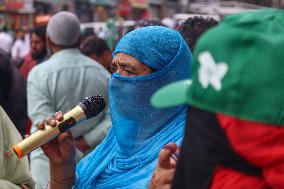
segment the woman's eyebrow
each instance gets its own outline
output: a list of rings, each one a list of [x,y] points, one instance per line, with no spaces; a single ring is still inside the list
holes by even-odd
[[[118,66],[124,67],[122,68],[127,68],[134,69],[136,68],[132,65],[130,64],[132,63],[118,62],[116,63],[120,65]]]

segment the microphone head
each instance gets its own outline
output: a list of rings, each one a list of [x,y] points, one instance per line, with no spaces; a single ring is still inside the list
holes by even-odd
[[[93,96],[87,97],[82,101],[77,105],[80,106],[84,112],[87,118],[88,119],[93,117],[97,115],[105,109],[106,105],[106,104],[102,96],[98,95]]]

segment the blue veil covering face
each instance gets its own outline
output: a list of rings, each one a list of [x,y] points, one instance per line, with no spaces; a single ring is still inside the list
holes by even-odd
[[[143,76],[129,77],[122,76],[118,74],[113,74],[110,83],[109,96],[110,94],[110,111],[112,123],[112,127],[104,141],[98,146],[96,150],[83,159],[77,166],[77,170],[78,179],[76,184],[76,188],[86,188],[90,189],[95,188],[103,189],[118,188],[128,189],[139,188],[147,188],[152,175],[157,163],[157,158],[160,151],[167,143],[172,142],[180,143],[182,139],[186,117],[186,106],[181,106],[163,109],[155,109],[150,104],[150,99],[153,93],[161,87],[171,82],[191,78],[191,53],[186,43],[178,32],[161,26],[152,26],[137,29],[127,34],[120,40],[115,49],[114,54],[121,52],[125,53],[134,57],[155,70],[152,74]]]

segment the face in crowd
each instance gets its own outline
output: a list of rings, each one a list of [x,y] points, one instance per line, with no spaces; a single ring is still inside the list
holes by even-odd
[[[127,54],[120,52],[121,53],[117,53],[114,57],[111,64],[111,71],[114,73],[118,73],[123,76],[129,77],[133,77],[137,76],[146,75],[153,73],[154,71],[153,69],[147,66],[135,58]]]
[[[42,59],[46,54],[46,45],[45,40],[41,37],[34,33],[32,33],[31,36],[31,47],[32,55],[33,59],[37,59],[35,60]]]

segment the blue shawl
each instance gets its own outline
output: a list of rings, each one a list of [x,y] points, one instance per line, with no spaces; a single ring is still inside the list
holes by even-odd
[[[77,173],[78,177],[76,188],[100,189],[121,188],[125,189],[136,188],[147,188],[156,165],[159,152],[166,144],[172,141],[177,143],[181,143],[186,117],[186,106],[181,106],[163,109],[155,109],[150,104],[150,99],[153,93],[159,88],[171,82],[190,78],[191,69],[190,65],[191,59],[191,53],[186,43],[178,32],[161,26],[152,26],[138,29],[131,32],[126,35],[120,40],[115,49],[114,54],[121,52],[131,55],[146,65],[156,70],[155,72],[149,75],[133,77],[125,77],[118,74],[113,74],[110,83],[109,93],[110,97],[110,112],[112,123],[112,127],[104,141],[98,146],[96,150],[83,159],[77,166]]]

